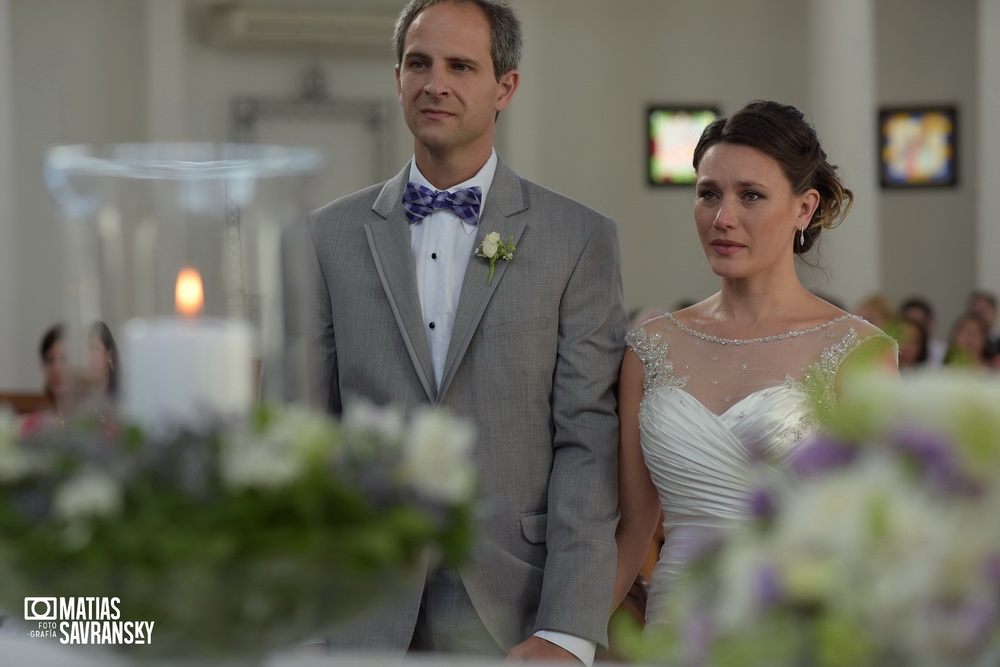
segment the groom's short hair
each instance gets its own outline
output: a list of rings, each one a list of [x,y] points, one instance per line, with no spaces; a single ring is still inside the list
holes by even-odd
[[[402,63],[406,34],[410,26],[420,12],[434,5],[447,2],[472,4],[481,9],[489,22],[491,30],[491,43],[490,48],[495,77],[498,81],[506,73],[518,68],[522,50],[522,34],[520,22],[510,6],[499,0],[411,0],[401,11],[396,20],[392,42],[398,64]]]

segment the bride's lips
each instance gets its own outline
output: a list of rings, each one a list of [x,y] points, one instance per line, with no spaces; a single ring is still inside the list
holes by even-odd
[[[711,242],[711,246],[715,252],[721,255],[729,256],[734,254],[745,247],[744,245],[733,241],[719,239]]]

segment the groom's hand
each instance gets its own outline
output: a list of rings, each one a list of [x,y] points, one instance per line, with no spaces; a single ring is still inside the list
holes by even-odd
[[[512,664],[539,661],[557,661],[572,662],[578,664],[583,664],[574,654],[553,643],[539,637],[533,636],[512,648],[507,655],[505,663]]]

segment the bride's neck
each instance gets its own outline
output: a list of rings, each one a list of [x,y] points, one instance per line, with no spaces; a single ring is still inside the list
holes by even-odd
[[[722,289],[716,296],[714,307],[715,315],[718,319],[750,326],[760,323],[768,323],[797,318],[803,306],[813,299],[812,295],[797,282],[787,288],[779,290],[757,288],[744,284],[724,283]]]

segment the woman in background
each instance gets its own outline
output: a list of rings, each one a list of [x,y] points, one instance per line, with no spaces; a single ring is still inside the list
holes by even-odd
[[[929,346],[928,333],[922,322],[916,319],[905,317],[901,317],[894,326],[897,332],[899,347],[899,367],[901,371],[909,371],[925,367],[928,363],[929,357]]]
[[[21,435],[28,436],[49,427],[61,425],[68,409],[70,388],[70,375],[67,367],[63,327],[57,324],[51,327],[44,333],[39,346],[39,354],[43,376],[43,390],[50,404],[48,408],[24,415],[21,421]]]
[[[93,392],[99,397],[113,399],[117,396],[119,363],[118,352],[116,344],[109,327],[103,321],[95,321],[91,327],[89,341],[89,369]]]
[[[968,312],[959,317],[953,324],[948,340],[948,346],[943,365],[950,366],[959,366],[978,369],[992,368],[988,357],[989,341],[989,327],[978,315]]]

